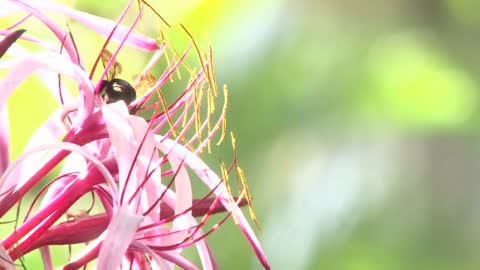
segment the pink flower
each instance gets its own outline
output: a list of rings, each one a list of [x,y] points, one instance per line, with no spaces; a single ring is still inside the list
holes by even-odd
[[[0,215],[2,219],[31,194],[35,197],[27,214],[17,217],[14,229],[2,242],[0,266],[11,269],[21,256],[39,248],[47,270],[54,268],[48,245],[87,244],[83,250],[63,265],[63,269],[78,269],[98,258],[97,269],[172,269],[175,264],[186,269],[199,268],[181,254],[184,248],[196,246],[203,269],[219,269],[205,239],[231,216],[236,222],[265,268],[270,268],[259,242],[239,207],[251,203],[243,173],[235,159],[229,167],[222,165],[222,177],[218,176],[199,156],[217,136],[219,143],[223,138],[225,124],[226,102],[220,111],[216,111],[214,103],[217,93],[211,55],[200,59],[201,67],[197,74],[190,71],[191,81],[172,103],[168,103],[159,89],[171,81],[174,74],[189,69],[183,61],[190,50],[177,57],[172,57],[165,71],[155,80],[149,72],[162,57],[173,52],[167,43],[159,43],[133,30],[146,5],[133,8],[135,1],[130,1],[117,23],[112,21],[46,1],[11,1],[0,2],[0,18],[20,13],[26,16],[0,33],[7,37],[0,43],[0,54],[7,53],[0,61],[0,67],[9,71],[0,82],[0,148]],[[7,99],[18,87],[20,83],[33,74],[39,75],[61,106],[31,138],[23,154],[16,160],[8,162],[8,124],[5,116]],[[120,67],[116,60],[124,45],[153,53],[150,62],[133,83],[137,89],[144,89],[146,93],[131,93],[133,101],[125,99],[113,103],[116,90],[128,91],[132,86],[125,81],[115,80],[111,75]],[[104,46],[98,45],[98,60],[90,71],[85,66],[75,44],[74,36],[45,15],[45,11],[57,13],[79,22],[106,39]],[[42,22],[56,37],[56,42],[41,40],[28,31],[24,33],[18,31],[28,19]],[[87,195],[98,201],[94,211],[71,211],[71,207],[81,198]],[[227,177],[232,171],[242,180],[240,197],[233,197]],[[78,97],[74,98],[63,86],[63,78],[71,78],[78,86]],[[42,52],[31,53],[14,43],[19,38],[38,46]],[[210,191],[197,198],[193,194],[192,181],[202,182]],[[224,212],[224,218],[212,228],[204,224],[215,213]],[[103,54],[106,67],[98,81],[92,79]],[[61,167],[55,179],[44,186],[41,182],[47,174]],[[121,24],[126,14],[135,12],[136,18],[130,27]],[[114,42],[119,45],[111,55],[107,55],[106,45]],[[68,221],[60,221],[67,216]]]

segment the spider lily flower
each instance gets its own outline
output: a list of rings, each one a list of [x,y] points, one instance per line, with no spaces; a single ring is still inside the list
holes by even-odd
[[[213,71],[211,51],[206,58],[197,50],[201,69],[196,73],[183,61],[191,49],[180,55],[165,42],[160,43],[134,30],[145,8],[152,8],[143,2],[131,1],[116,22],[61,5],[43,1],[24,1],[13,0],[0,2],[0,18],[15,14],[25,16],[0,32],[5,38],[0,43],[0,49],[7,57],[0,58],[0,67],[8,71],[0,81],[0,153],[0,213],[2,232],[8,227],[12,230],[2,241],[0,252],[0,266],[10,270],[22,262],[21,257],[34,250],[40,250],[46,269],[54,269],[49,246],[87,243],[84,248],[63,264],[63,269],[77,269],[97,262],[97,269],[172,269],[176,265],[186,269],[199,269],[182,251],[186,248],[196,246],[202,269],[219,269],[211,250],[205,239],[229,218],[233,218],[264,267],[269,270],[269,264],[255,235],[240,207],[252,205],[243,173],[235,158],[230,167],[222,164],[219,176],[198,156],[216,140],[221,141],[225,132],[225,122],[227,91],[223,90],[225,102],[221,110],[215,110],[215,100],[218,94]],[[22,82],[33,74],[38,75],[59,103],[59,109],[33,134],[21,156],[12,162],[7,160],[9,143],[6,101]],[[152,53],[150,61],[134,82],[136,88],[145,90],[130,104],[120,101],[107,104],[101,94],[114,78],[109,78],[118,67],[117,56],[126,46]],[[74,33],[70,33],[46,15],[46,10],[77,21],[91,29],[92,33],[105,37],[105,44],[98,44],[98,60],[90,70],[85,67],[76,45]],[[192,78],[173,102],[168,103],[160,89],[172,80],[181,71],[187,71]],[[37,20],[53,33],[57,40],[41,40],[28,31],[24,33],[20,30],[28,20]],[[116,50],[104,60],[105,68],[97,81],[92,78],[109,43],[117,43]],[[74,210],[74,204],[88,195],[96,200],[96,210]],[[162,58],[170,59],[164,72],[156,80],[150,72]],[[229,176],[233,172],[240,180],[240,196],[233,196],[229,183]],[[62,82],[62,78],[71,78],[78,87],[78,97],[71,95]],[[27,213],[19,212],[11,223],[6,219],[19,206],[21,201],[30,201]],[[193,180],[202,183],[210,190],[201,196],[194,196]],[[19,39],[39,47],[42,52],[32,53],[15,42]],[[207,221],[216,213],[223,213],[223,217],[214,225],[208,228]],[[125,16],[135,12],[135,19],[131,25],[123,24]],[[46,175],[56,171],[56,177],[45,185],[42,181]],[[112,91],[122,90],[123,84],[111,84]]]

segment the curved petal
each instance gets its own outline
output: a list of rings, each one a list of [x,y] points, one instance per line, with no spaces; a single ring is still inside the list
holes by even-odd
[[[28,12],[36,17],[47,26],[62,44],[70,57],[71,61],[81,66],[80,59],[78,55],[74,44],[68,33],[65,31],[53,21],[48,17],[43,14],[36,9],[25,2],[13,0],[11,2],[18,6],[22,9]]]
[[[139,205],[141,211],[145,211],[151,207],[160,196],[165,187],[161,186],[161,178],[160,159],[157,151],[155,147],[155,141],[149,130],[149,126],[143,118],[135,116],[129,114],[126,105],[120,101],[106,106],[102,106],[102,112],[104,116],[112,145],[120,170],[119,174],[120,178],[120,190],[125,193],[125,199],[133,202],[133,205]],[[152,220],[158,219],[159,213],[159,209],[148,213]],[[133,165],[132,171],[130,171]]]
[[[196,155],[183,146],[172,140],[156,134],[158,141],[157,146],[163,151],[175,155],[184,159],[185,164],[191,168],[195,173],[209,188],[213,189],[217,197],[221,198],[220,202],[223,204],[226,209],[234,215],[240,229],[245,236],[262,264],[266,269],[271,269],[265,254],[262,249],[259,241],[258,240],[240,208],[234,204],[230,204],[228,196],[230,196],[224,183],[215,188],[216,185],[221,182],[221,179]]]
[[[0,43],[0,59],[12,45],[26,30],[22,29],[21,29],[13,32],[6,36]]]
[[[71,18],[88,27],[103,36],[108,37],[116,25],[116,22],[84,12],[73,9],[64,5],[43,1],[28,1],[29,4],[39,9],[56,12]],[[116,42],[121,42],[128,33],[128,38],[125,42],[125,44],[142,50],[151,51],[158,50],[159,46],[155,40],[139,33],[133,32],[129,33],[129,28],[119,25],[111,38]]]
[[[25,184],[15,177],[15,171],[18,165],[28,158],[33,154],[49,150],[65,150],[76,153],[80,154],[90,161],[100,172],[105,179],[108,184],[112,187],[117,186],[110,172],[106,167],[99,159],[76,144],[64,142],[59,142],[59,143],[41,146],[28,152],[23,153],[20,157],[13,162],[9,166],[5,172],[0,178],[0,194],[4,195],[3,192],[13,186],[11,183],[15,183],[17,186]],[[112,195],[114,200],[118,200],[118,195],[115,191]]]
[[[176,172],[175,179],[174,178],[175,184],[176,194],[175,215],[183,212],[187,209],[191,208],[193,196],[190,178],[182,160],[175,156],[170,156],[169,161],[172,167],[172,170]],[[191,217],[191,210],[187,213],[179,216],[173,221],[173,226],[172,230],[178,230],[180,233],[175,234],[179,242],[183,239],[188,235],[188,230],[192,225],[189,219]]]
[[[137,175],[136,166],[132,166],[133,163],[134,165],[137,146],[133,138],[133,131],[128,122],[129,112],[124,102],[117,102],[102,107],[102,111],[114,154],[118,164],[119,172],[119,188],[122,193],[120,200],[129,199],[135,191],[137,186]]]
[[[143,118],[131,115],[129,118],[129,123],[133,129],[134,140],[141,146],[136,162],[137,166],[138,179],[144,180],[141,198],[141,204],[143,210],[149,209],[161,195],[162,191],[166,188],[161,183],[162,178],[161,174],[160,159],[159,154],[155,147],[155,141],[147,123]],[[159,210],[157,211],[151,211],[148,215],[152,220],[156,220],[160,214]],[[145,179],[145,177],[149,177],[149,179]]]
[[[23,34],[18,38],[22,40],[28,41],[39,46],[40,46],[53,52],[57,52],[58,53],[60,51],[58,45],[56,45],[49,41],[40,39],[26,34]],[[0,35],[2,35],[6,36],[12,34],[12,31],[6,30],[0,30]],[[11,50],[12,49],[16,46],[11,46]],[[18,44],[12,44],[14,45],[19,46]],[[7,53],[8,55],[9,53],[10,49]],[[14,53],[11,54],[14,55]]]
[[[21,10],[16,6],[12,4],[8,1],[1,1],[0,4],[0,18],[11,15],[12,14],[19,11]]]
[[[0,109],[3,107],[7,99],[10,95],[17,87],[21,83],[37,69],[46,69],[69,77],[78,82],[80,89],[83,90],[79,92],[83,97],[83,105],[81,103],[79,112],[81,112],[80,121],[89,116],[93,110],[94,102],[94,88],[93,84],[84,70],[67,59],[57,54],[51,53],[41,53],[22,58],[12,63],[12,65],[7,75],[0,83]]]
[[[8,253],[3,246],[4,245],[0,245],[0,267],[4,268],[6,270],[16,270],[15,263],[13,262],[8,254]]]
[[[10,152],[9,143],[9,134],[8,115],[8,111],[6,106],[2,108],[0,108],[0,177],[5,171],[8,166],[9,162],[9,156]]]
[[[99,255],[99,260],[97,268],[101,270],[118,269],[121,264],[123,256],[134,239],[137,229],[141,222],[143,217],[135,214],[129,210],[126,205],[122,205],[108,227],[106,235],[101,247]]]
[[[53,144],[57,142],[65,132],[60,120],[60,112],[57,111],[39,128],[35,132],[28,141],[26,146],[23,152],[28,152],[47,144]],[[33,153],[12,172],[12,176],[8,178],[16,180],[15,186],[16,185],[23,183],[29,179],[32,175],[45,165],[46,161],[53,157],[58,152],[54,151],[50,151],[46,153],[42,152],[38,153]]]
[[[62,90],[60,94],[59,87],[59,81],[58,75],[47,71],[42,69],[38,69],[34,72],[40,78],[47,88],[52,96],[56,99],[59,104],[69,104],[74,102],[74,98],[73,96],[63,83],[60,86]],[[31,53],[18,44],[15,44],[9,49],[8,54],[14,55],[16,58],[23,57],[28,57]],[[0,63],[0,68],[8,68],[12,66],[14,61],[2,60]],[[49,49],[54,53],[58,53],[58,49]],[[2,32],[0,30],[0,35]],[[43,45],[47,46],[48,45],[42,44]]]

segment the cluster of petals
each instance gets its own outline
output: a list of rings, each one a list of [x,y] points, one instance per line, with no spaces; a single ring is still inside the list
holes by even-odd
[[[146,36],[135,30],[145,9],[153,7],[143,1],[130,1],[116,22],[59,4],[46,1],[8,0],[0,2],[0,18],[18,18],[10,26],[0,30],[0,68],[6,72],[0,80],[0,227],[3,232],[8,231],[0,246],[0,268],[15,269],[20,266],[24,255],[35,250],[40,250],[45,269],[60,267],[52,263],[51,246],[67,246],[82,243],[83,248],[60,266],[66,269],[76,269],[95,264],[97,269],[172,269],[176,266],[186,269],[219,269],[206,238],[229,218],[233,218],[263,266],[270,268],[259,242],[240,207],[250,201],[243,174],[235,159],[230,166],[222,165],[220,176],[199,157],[201,153],[210,148],[210,144],[223,139],[225,123],[226,103],[215,111],[215,98],[222,92],[226,101],[226,90],[218,92],[213,72],[211,53],[202,55],[195,44],[174,57],[162,57],[172,50],[169,44]],[[32,136],[21,155],[11,161],[7,101],[24,80],[32,76],[38,76],[58,103],[58,108]],[[106,105],[98,93],[123,47],[135,48],[150,56],[150,60],[144,69],[138,72],[138,78],[151,78],[144,91],[130,105],[121,101]],[[56,14],[77,22],[90,29],[92,34],[102,36],[106,43],[98,45],[98,58],[93,68],[85,67],[75,42],[78,37],[65,26],[50,18],[48,14]],[[183,68],[190,70],[191,79],[169,104],[160,90]],[[40,22],[57,39],[44,41],[23,25],[30,21]],[[98,63],[105,47],[116,45],[111,57],[102,72]],[[95,200],[96,209],[72,210],[75,203],[84,198]],[[193,52],[199,56],[200,69],[195,71],[184,63],[185,56]],[[240,179],[240,196],[233,196],[228,179],[231,172]],[[167,68],[152,81],[151,72],[160,59],[167,59]],[[181,252],[191,246],[196,248],[200,262],[194,263]],[[194,196],[195,181],[207,187],[208,192],[199,197]],[[212,215],[221,211],[224,215],[212,226],[205,225]],[[29,202],[28,212],[18,211],[22,201]],[[75,82],[76,89],[68,89],[64,83],[67,79]],[[130,24],[123,23],[128,14],[135,14]],[[38,47],[34,52],[27,50],[22,44]],[[47,175],[55,177],[46,183]],[[98,79],[93,79],[96,70]]]

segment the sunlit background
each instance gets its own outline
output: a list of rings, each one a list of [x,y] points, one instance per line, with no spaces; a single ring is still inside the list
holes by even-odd
[[[230,87],[229,127],[237,137],[239,160],[247,175],[261,228],[257,233],[274,269],[405,270],[480,269],[480,229],[480,185],[478,180],[480,151],[479,129],[480,111],[479,103],[480,39],[480,2],[472,0],[387,1],[281,0],[254,1],[194,0],[169,1],[149,0],[172,26],[168,31],[173,45],[185,46],[187,38],[177,23],[182,22],[201,44],[211,44],[214,50],[217,81]],[[236,226],[230,221],[209,239],[222,269],[260,269],[260,265]],[[124,6],[113,0],[104,1],[68,1],[79,9],[116,19]],[[26,115],[34,123],[31,130],[14,129],[12,137],[17,144],[12,155],[17,155],[32,132],[43,120],[36,122]],[[145,62],[124,54],[121,59],[127,74],[134,74]],[[21,92],[12,97],[11,115],[24,115],[25,107],[17,105],[33,94]],[[72,27],[79,41],[100,47],[102,42],[79,38],[85,29]],[[216,151],[210,164],[231,157],[231,152]],[[156,20],[158,24],[144,26],[149,33],[157,33],[166,27]],[[47,106],[33,104],[28,109],[35,113]],[[46,108],[45,117],[54,110]]]

